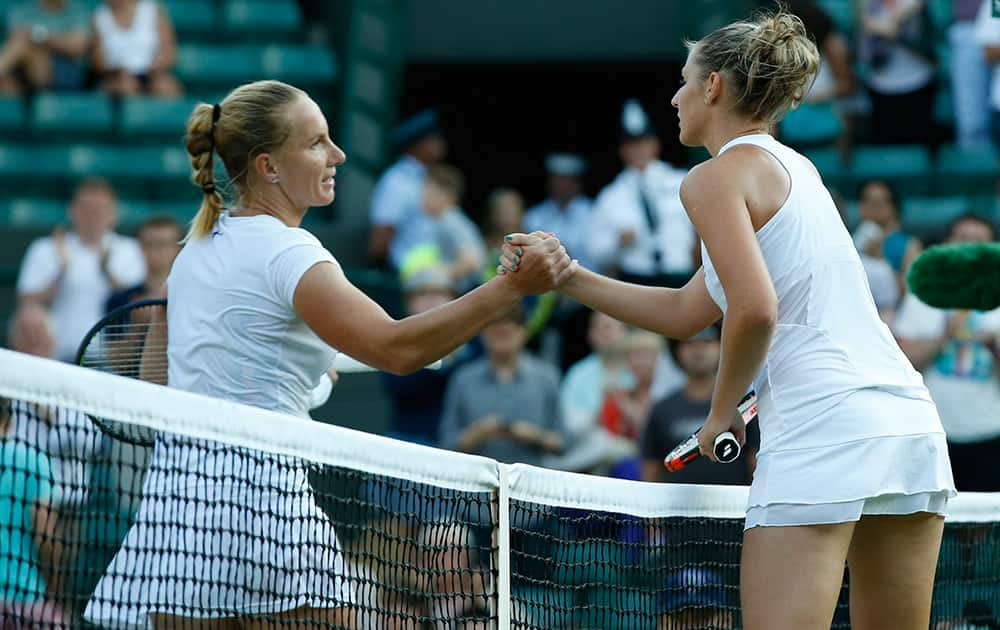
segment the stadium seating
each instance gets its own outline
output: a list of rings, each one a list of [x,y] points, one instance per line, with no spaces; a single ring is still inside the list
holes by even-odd
[[[851,196],[852,191],[848,190],[849,184],[847,173],[842,157],[836,149],[829,148],[804,149],[803,154],[810,159],[821,174],[826,184],[843,196]]]
[[[64,140],[68,137],[111,137],[114,121],[113,109],[111,99],[103,92],[83,92],[61,93],[52,92],[37,94],[30,112],[31,126],[36,136],[52,135]]]
[[[781,139],[788,144],[797,147],[804,146],[827,145],[834,142],[843,132],[843,126],[840,119],[833,110],[833,105],[828,102],[816,104],[803,103],[796,109],[789,112],[781,122],[779,126]]]
[[[203,0],[167,0],[163,3],[174,25],[179,41],[184,42],[205,40],[218,34],[219,23],[219,6],[214,2],[207,2]]]
[[[926,147],[914,145],[898,145],[894,146],[859,146],[854,149],[849,166],[849,173],[854,187],[868,179],[877,178],[892,181],[898,188],[901,195],[906,196],[917,194],[925,194],[930,192],[930,180],[927,176],[931,171],[931,162],[929,152]]]
[[[326,89],[336,76],[336,66],[333,54],[329,49],[319,47],[270,45],[264,47],[246,44],[225,46],[192,44],[179,46],[177,72],[180,79],[192,92],[227,91],[237,84],[264,78],[280,79],[307,89],[318,85]]]
[[[118,130],[121,139],[127,141],[150,139],[169,141],[179,141],[184,135],[187,120],[199,99],[187,97],[176,99],[163,99],[141,96],[122,99]]]
[[[298,4],[293,0],[231,0],[225,4],[222,14],[221,30],[224,35],[235,40],[243,40],[255,37],[265,38],[270,41],[288,39],[300,31],[302,24],[302,17]]]
[[[26,120],[26,113],[24,103],[22,99],[14,97],[0,97],[0,133],[4,134],[4,138],[9,138],[13,135],[20,134],[24,128]]]
[[[903,199],[902,215],[903,225],[905,230],[927,242],[937,241],[945,236],[944,232],[951,221],[961,215],[970,211],[971,207],[969,201],[966,197],[912,197]]]
[[[939,150],[934,163],[935,190],[938,194],[953,195],[970,195],[980,197],[988,197],[994,193],[997,180],[1000,175],[1000,161],[996,148],[988,142],[973,148],[963,148],[956,145],[946,145]]]

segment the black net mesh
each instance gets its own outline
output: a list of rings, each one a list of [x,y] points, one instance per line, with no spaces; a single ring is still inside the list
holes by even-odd
[[[510,500],[509,573],[502,576],[497,492],[489,475],[482,491],[469,491],[366,472],[364,463],[382,457],[371,441],[346,450],[342,466],[175,435],[159,434],[153,448],[119,441],[96,429],[87,415],[71,407],[51,407],[16,400],[0,408],[10,410],[0,437],[0,630],[60,628],[170,628],[286,627],[438,630],[496,628],[507,614],[517,629],[633,629],[740,628],[739,571],[743,519],[689,516],[637,517],[618,512],[550,506],[554,496],[593,496],[585,478],[560,475],[543,500]],[[942,547],[933,604],[933,629],[1000,628],[1000,522],[948,522]],[[411,453],[433,463],[423,467],[447,477],[458,457],[427,449]],[[847,606],[850,577],[847,573],[833,628],[850,628]],[[241,418],[219,418],[220,435],[239,428]],[[511,600],[500,599],[501,578],[510,577]],[[393,458],[403,452],[388,441],[377,440]],[[629,505],[627,497],[609,496],[608,505]]]
[[[215,442],[161,434],[152,449],[112,439],[94,428],[85,414],[15,401],[5,435],[0,446],[0,628],[142,627],[218,628],[235,621],[293,628],[495,628],[497,615],[493,492],[462,492]]]
[[[739,560],[743,521],[734,519],[694,518],[639,518],[626,515],[565,508],[547,508],[520,501],[511,501],[512,626],[524,629],[561,628],[616,628],[629,629],[686,628],[739,628]]]
[[[728,629],[741,627],[739,600],[739,565],[743,527],[743,519],[682,517],[642,518],[614,513],[542,506],[520,501],[511,501],[511,547],[512,627],[522,629],[588,629],[659,630]],[[931,627],[958,630],[1000,629],[1000,523],[949,523],[946,527],[936,578]],[[849,573],[845,570],[845,580],[832,628],[849,630]]]

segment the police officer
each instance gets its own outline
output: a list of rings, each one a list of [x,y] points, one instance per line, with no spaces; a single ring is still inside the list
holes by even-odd
[[[680,201],[680,185],[686,171],[672,167],[659,159],[661,146],[654,127],[638,101],[630,98],[624,105],[621,118],[620,153],[625,169],[599,194],[595,203],[588,237],[590,258],[601,272],[616,272],[619,278],[629,282],[659,286],[681,286],[696,268],[696,233]]]
[[[374,264],[382,265],[388,262],[391,268],[398,269],[403,255],[413,243],[420,241],[429,229],[422,208],[425,175],[427,167],[441,162],[446,155],[447,147],[435,110],[424,110],[405,120],[392,132],[391,140],[401,154],[400,158],[384,172],[377,182],[372,193],[370,213],[371,229],[369,241],[369,257]]]
[[[542,202],[528,209],[524,218],[524,228],[526,232],[541,231],[555,233],[566,248],[570,256],[578,259],[581,265],[593,269],[586,246],[588,225],[591,217],[592,200],[582,194],[582,185],[581,178],[586,168],[586,164],[583,158],[577,155],[568,153],[554,153],[546,156],[545,165],[548,175],[547,185],[549,197]]]

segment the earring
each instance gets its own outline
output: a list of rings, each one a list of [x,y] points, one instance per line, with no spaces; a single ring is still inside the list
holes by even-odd
[[[279,178],[276,174],[275,176],[272,176],[271,180],[270,180],[272,184],[276,184],[279,182]]]

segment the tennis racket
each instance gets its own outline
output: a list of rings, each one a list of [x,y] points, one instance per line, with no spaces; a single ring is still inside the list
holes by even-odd
[[[147,299],[126,304],[112,311],[94,325],[84,337],[78,349],[75,362],[81,366],[126,377],[163,385],[167,385],[167,344],[166,299]],[[142,446],[152,446],[155,440],[156,430],[91,415],[90,419],[105,433],[116,439]],[[373,367],[338,352],[332,366],[340,373],[356,373],[377,371]],[[437,361],[426,367],[439,370],[442,361]]]
[[[698,437],[696,432],[672,450],[664,459],[664,466],[672,473],[683,469],[692,461],[700,456]],[[733,433],[726,431],[716,437],[713,448],[715,456],[720,463],[730,463],[736,460],[741,453],[741,446]],[[757,401],[755,392],[751,391],[744,396],[738,406],[739,413],[746,424],[757,417]]]

